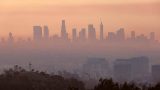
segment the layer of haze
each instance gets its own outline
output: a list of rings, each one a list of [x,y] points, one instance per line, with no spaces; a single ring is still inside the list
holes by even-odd
[[[76,1],[70,0],[60,0],[56,1],[50,0],[1,0],[0,3],[0,37],[5,37],[8,35],[8,31],[13,33],[15,37],[32,37],[32,26],[35,25],[48,25],[51,33],[51,35],[60,33],[60,28],[61,20],[65,18],[67,25],[67,30],[70,34],[72,28],[77,27],[79,31],[82,27],[86,28],[89,23],[93,23],[95,26],[98,34],[99,28],[100,18],[101,18],[104,24],[105,31],[105,35],[110,31],[116,31],[119,27],[124,27],[129,35],[129,31],[135,30],[138,34],[142,33],[147,34],[152,31],[156,32],[157,36],[158,37],[155,38],[160,39],[160,24],[159,26],[160,20],[160,4],[159,0],[125,0],[74,0]]]

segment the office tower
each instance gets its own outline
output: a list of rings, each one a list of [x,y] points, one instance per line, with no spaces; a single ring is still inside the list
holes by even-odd
[[[136,35],[135,31],[131,31],[131,40],[135,40],[136,39]]]
[[[88,40],[89,40],[93,41],[96,40],[96,32],[94,27],[93,24],[89,24],[88,27]]]
[[[119,82],[123,82],[130,81],[131,80],[131,76],[132,72],[131,73],[132,68],[130,63],[129,63],[127,59],[117,59],[114,63],[114,69],[113,67],[114,75],[114,79]]]
[[[160,65],[153,65],[152,68],[152,75],[153,81],[157,83],[158,82],[160,81]]]
[[[79,40],[81,41],[85,41],[86,39],[86,29],[84,28],[83,27],[79,33]]]
[[[141,56],[143,57],[137,57],[126,59],[117,59],[115,63],[117,64],[117,62],[119,66],[120,63],[120,66],[122,65],[121,64],[126,66],[123,66],[122,67],[123,70],[123,67],[126,67],[126,69],[128,64],[129,65],[131,66],[128,66],[128,68],[130,68],[130,70],[129,70],[130,72],[122,72],[124,71],[120,69],[121,67],[119,67],[118,66],[116,71],[117,72],[119,72],[117,73],[116,74],[115,72],[115,76],[118,77],[119,80],[119,78],[122,79],[119,77],[122,77],[123,73],[127,73],[131,75],[128,77],[126,76],[128,75],[124,75],[125,77],[123,78],[127,77],[125,78],[130,78],[130,80],[136,80],[141,78],[142,79],[148,75],[149,73],[149,59],[147,57]],[[120,73],[120,75],[118,74],[118,73]],[[125,71],[125,68],[124,69]],[[119,76],[117,76],[116,76],[117,75]]]
[[[108,32],[108,38],[106,38],[110,41],[115,41],[116,38],[116,34],[113,32]]]
[[[42,27],[40,26],[33,26],[33,37],[35,41],[39,41],[42,40]]]
[[[66,29],[65,20],[62,20],[61,31],[61,37],[62,39],[67,40],[68,38],[68,32],[67,34]]]
[[[149,73],[149,58],[144,56],[140,57],[138,57],[130,58],[129,60],[132,66],[132,74],[133,76],[132,77],[133,79],[142,78],[148,75]]]
[[[11,32],[9,34],[8,41],[9,43],[13,43],[14,42],[14,38]]]
[[[124,28],[121,28],[117,31],[116,38],[118,41],[122,41],[125,40],[125,35]]]
[[[150,34],[150,39],[151,41],[155,41],[155,34],[156,33],[152,32]]]
[[[75,41],[77,40],[77,32],[76,28],[73,28],[72,31],[72,40]]]
[[[49,39],[49,31],[48,26],[44,26],[44,39],[47,40]]]
[[[136,37],[136,39],[137,41],[142,42],[147,42],[148,40],[147,36],[146,36],[143,34],[142,34]]]
[[[101,21],[100,28],[100,40],[102,41],[104,39],[103,32],[103,23]]]
[[[83,64],[83,70],[84,72],[89,74],[91,79],[92,76],[92,78],[97,79],[102,78],[108,76],[109,67],[108,62],[105,58],[101,58],[91,57],[92,58],[88,58],[85,64]]]

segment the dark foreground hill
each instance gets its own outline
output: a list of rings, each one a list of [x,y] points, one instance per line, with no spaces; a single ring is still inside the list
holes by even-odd
[[[59,75],[54,75],[48,74],[44,72],[41,72],[33,70],[28,70],[28,71],[18,66],[16,66],[12,69],[6,70],[1,74],[0,75],[0,90],[88,90],[90,89],[86,89],[85,86],[84,82],[81,81],[75,78],[69,78],[67,79]],[[159,90],[160,90],[160,83],[153,85],[139,85],[132,83],[117,83],[115,82],[111,79],[100,79],[98,84],[92,89],[89,90]]]

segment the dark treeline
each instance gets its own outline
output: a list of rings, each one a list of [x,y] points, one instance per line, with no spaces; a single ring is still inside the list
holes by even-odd
[[[0,76],[0,90],[160,90],[160,83],[153,85],[139,85],[132,83],[128,83],[126,82],[122,84],[123,83],[119,83],[115,82],[111,79],[100,79],[98,84],[92,89],[86,89],[85,86],[84,82],[81,81],[81,80],[74,78],[65,78],[59,75],[49,74],[45,73],[47,72],[42,72],[38,71],[31,69],[33,70],[26,70],[21,67],[20,67],[16,65],[13,69],[9,69],[5,70],[4,71]]]

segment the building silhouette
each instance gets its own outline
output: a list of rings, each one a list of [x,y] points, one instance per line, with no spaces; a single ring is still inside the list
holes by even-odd
[[[127,59],[118,59],[114,62],[113,71],[114,75],[114,79],[119,82],[131,81],[132,72],[132,68],[130,63],[129,63]]]
[[[160,65],[153,65],[152,68],[152,77],[154,82],[159,82],[160,80]]]
[[[97,40],[96,39],[96,32],[94,27],[93,24],[89,24],[88,27],[88,40],[93,41]]]
[[[86,29],[84,28],[83,27],[79,33],[79,40],[81,41],[85,41],[86,39]]]
[[[135,80],[139,80],[140,78],[143,79],[143,78],[147,77],[147,76],[149,73],[149,59],[147,57],[141,56],[143,57],[137,57],[126,59],[117,59],[114,64],[114,75],[116,79],[116,80],[121,81]],[[142,81],[144,80],[140,80]]]
[[[101,21],[100,28],[100,40],[103,41],[104,40],[104,36],[103,31],[104,33],[103,28],[103,23]]]
[[[146,77],[149,73],[149,58],[144,56],[140,56],[142,57],[138,57],[130,58],[129,61],[131,63],[132,67],[132,76],[133,74],[132,79],[134,79]]]
[[[115,41],[116,39],[116,34],[113,32],[108,32],[108,36],[107,40],[110,41]]]
[[[125,35],[124,28],[121,28],[117,31],[116,36],[117,41],[121,41],[125,40]]]
[[[147,36],[146,36],[143,34],[140,35],[136,37],[136,41],[140,42],[144,42],[142,43],[147,42],[148,42],[148,40]]]
[[[61,31],[61,37],[63,40],[67,40],[68,38],[68,34],[66,30],[65,20],[62,20]]]
[[[49,31],[48,26],[44,26],[44,31],[43,29],[44,33],[44,39],[47,40],[49,39]]]
[[[35,41],[39,41],[42,40],[42,27],[40,26],[33,26],[33,38]]]
[[[135,40],[136,39],[136,35],[135,31],[131,31],[131,40]]]
[[[81,68],[83,68],[83,72],[87,73],[88,75],[89,73],[90,78],[94,78],[97,79],[102,78],[107,76],[109,71],[109,65],[108,61],[104,58],[100,58],[92,57],[90,59],[89,57],[84,65],[83,63],[83,67]]]
[[[75,41],[77,40],[77,30],[78,29],[74,28],[72,30],[72,40]]]

